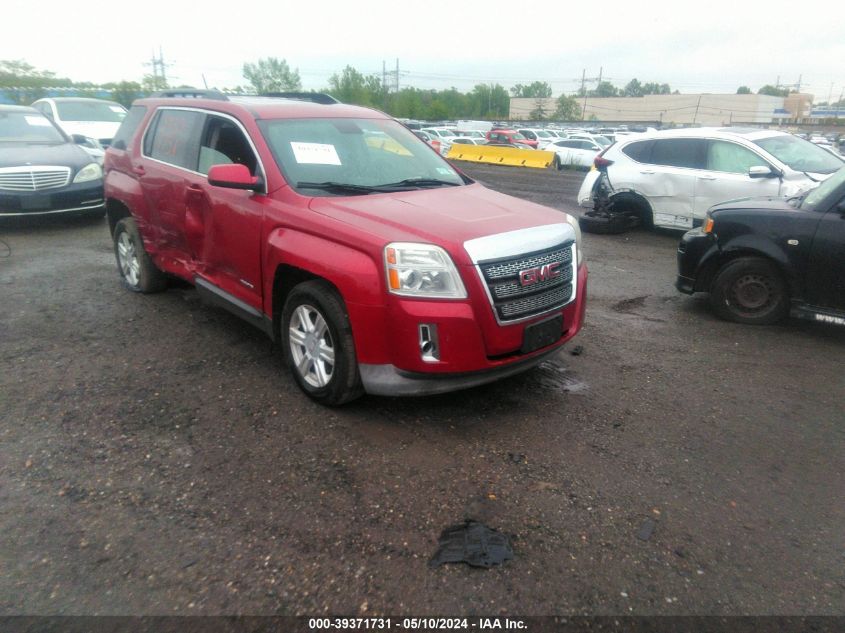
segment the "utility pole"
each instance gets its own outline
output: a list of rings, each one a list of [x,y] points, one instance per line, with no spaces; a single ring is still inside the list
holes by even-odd
[[[598,77],[586,78],[586,69],[582,70],[581,91],[583,95],[582,116],[582,120],[584,120],[586,115],[587,93],[586,86],[586,82],[597,82],[597,84],[601,84],[603,73],[603,67],[600,67],[600,72]]]
[[[162,50],[161,46],[159,49],[159,57],[156,58],[154,50],[150,61],[151,62],[143,64],[152,67],[153,82],[153,88],[156,90],[164,89],[167,87],[166,70],[167,65],[164,60]]]
[[[399,93],[399,78],[400,74],[399,65],[399,60],[400,59],[396,58],[395,82],[395,93]]]
[[[695,124],[697,119],[697,115],[699,111],[699,107],[701,102],[702,95],[699,95],[694,115],[693,122],[691,123]]]

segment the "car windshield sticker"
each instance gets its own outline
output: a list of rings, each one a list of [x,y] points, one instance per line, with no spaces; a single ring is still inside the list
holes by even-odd
[[[124,109],[120,106],[109,106],[111,111],[117,113],[124,113]]]
[[[29,125],[34,126],[39,126],[50,127],[51,123],[46,118],[39,116],[25,116],[25,119]]]
[[[453,171],[451,169],[444,167],[437,167],[437,172],[444,175],[452,175]]]
[[[342,165],[334,145],[317,143],[291,142],[291,147],[294,153],[296,161],[301,164],[313,164]]]

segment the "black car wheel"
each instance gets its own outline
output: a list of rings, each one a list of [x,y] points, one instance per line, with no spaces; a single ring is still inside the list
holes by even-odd
[[[788,290],[781,274],[774,264],[766,259],[755,257],[743,257],[730,261],[721,268],[716,275],[710,290],[710,303],[717,315],[724,319],[747,324],[770,324],[778,322],[788,314],[789,302]]]
[[[158,292],[165,289],[167,285],[167,279],[164,273],[157,268],[144,248],[142,239],[133,218],[127,217],[122,219],[116,224],[114,232],[114,248],[119,272],[125,286],[133,292],[148,293]]]
[[[285,303],[282,316],[280,338],[287,363],[299,386],[308,396],[321,403],[330,406],[339,405],[359,397],[362,392],[351,328],[345,306],[339,294],[327,282],[315,280],[301,283],[292,290]]]

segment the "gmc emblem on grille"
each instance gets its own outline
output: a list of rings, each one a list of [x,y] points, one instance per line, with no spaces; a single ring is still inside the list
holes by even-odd
[[[520,286],[528,286],[544,280],[556,278],[561,274],[559,269],[561,262],[555,262],[523,270],[519,272]]]

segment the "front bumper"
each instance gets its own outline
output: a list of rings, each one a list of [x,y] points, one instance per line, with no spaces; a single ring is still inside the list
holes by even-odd
[[[489,304],[483,307],[483,315],[475,314],[470,303],[420,302],[399,302],[379,326],[374,327],[378,321],[374,313],[355,315],[355,305],[350,312],[356,337],[360,376],[365,390],[368,394],[395,396],[417,396],[443,393],[481,385],[528,370],[555,353],[581,329],[585,313],[588,275],[586,264],[577,269],[577,286],[575,298],[563,307],[522,322],[505,325],[496,324]],[[521,353],[525,328],[534,324],[552,319],[561,315],[561,331],[557,340],[531,352]],[[417,328],[420,323],[433,323],[438,329],[441,357],[439,362],[426,362],[421,358]],[[369,327],[356,329],[356,316],[365,318]],[[373,353],[378,344],[384,345],[381,355]],[[368,331],[377,332],[377,338],[365,335]]]
[[[104,208],[103,180],[98,180],[77,184],[71,184],[60,188],[37,191],[16,191],[0,190],[0,216],[35,216],[68,213],[93,211]]]
[[[705,233],[700,227],[686,232],[682,237],[678,247],[677,256],[678,275],[676,279],[675,286],[679,291],[688,294],[708,290],[708,280],[703,271],[707,269],[707,263],[718,254],[718,247],[712,235]]]
[[[403,371],[392,365],[374,365],[364,364],[358,366],[364,390],[369,394],[383,396],[419,396],[440,394],[478,386],[521,373],[534,367],[541,362],[559,352],[561,344],[557,344],[553,348],[531,357],[506,365],[483,371],[466,374],[433,374]]]

